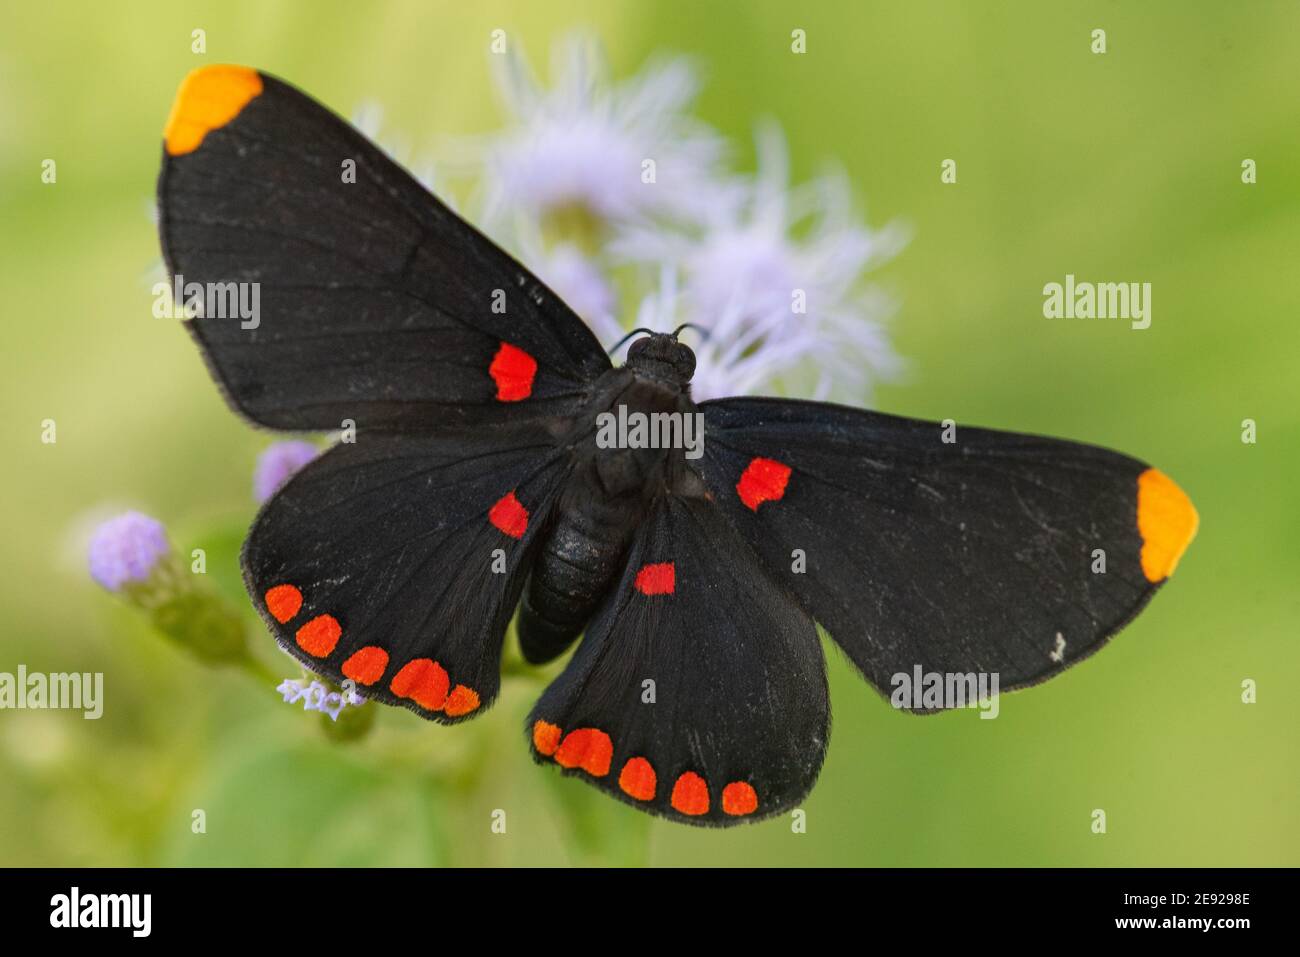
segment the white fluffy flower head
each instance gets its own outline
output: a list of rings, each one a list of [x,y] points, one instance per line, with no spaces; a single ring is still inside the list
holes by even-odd
[[[721,140],[685,114],[698,89],[696,73],[683,58],[668,59],[647,65],[637,76],[618,84],[610,82],[603,57],[593,39],[578,34],[561,40],[551,58],[552,88],[541,87],[513,43],[504,54],[492,56],[497,81],[513,121],[489,143],[486,160],[488,222],[500,221],[509,211],[539,219],[573,210],[606,224],[647,216],[678,215],[695,209],[707,190],[722,152]],[[653,166],[653,181],[647,181],[649,164]]]
[[[697,230],[667,231],[651,227],[630,227],[614,243],[615,252],[625,261],[660,266],[661,286],[641,316],[641,323],[661,331],[689,321],[709,331],[695,349],[699,361],[692,391],[700,399],[769,390],[787,394],[866,399],[873,381],[894,375],[901,364],[889,344],[881,324],[892,308],[887,296],[862,284],[863,273],[896,253],[902,241],[899,229],[870,230],[854,217],[851,193],[843,175],[828,174],[794,190],[789,189],[785,141],[776,127],[768,124],[758,132],[758,174],[750,181],[737,180],[715,192],[713,201],[702,206],[705,224]]]

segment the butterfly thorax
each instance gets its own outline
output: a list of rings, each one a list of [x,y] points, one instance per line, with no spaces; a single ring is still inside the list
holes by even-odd
[[[689,393],[689,379],[695,363],[689,348],[664,335],[668,342],[637,350],[658,336],[634,342],[626,365],[603,376],[594,389],[590,400],[574,420],[570,442],[571,470],[543,539],[524,594],[519,621],[519,637],[524,656],[535,663],[550,660],[562,652],[582,630],[623,569],[624,558],[633,535],[658,497],[668,492],[688,495],[703,494],[703,484],[687,461],[687,448],[648,439],[645,431],[668,416],[684,417],[698,415]]]
[[[660,382],[667,386],[686,392],[696,367],[696,357],[689,347],[678,341],[675,334],[652,334],[633,342],[628,351],[626,367],[637,373],[639,377]]]

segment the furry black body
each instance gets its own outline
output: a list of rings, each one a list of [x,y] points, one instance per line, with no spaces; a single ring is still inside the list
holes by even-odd
[[[602,412],[614,413],[621,404],[631,413],[693,413],[697,410],[689,395],[689,383],[695,367],[694,353],[673,335],[659,333],[633,342],[625,366],[605,374],[595,385],[589,403],[564,427],[571,471],[550,527],[546,530],[521,603],[518,629],[522,653],[533,664],[548,661],[562,653],[577,637],[622,568],[631,539],[657,497],[670,489],[685,495],[704,495],[704,485],[689,467],[682,449],[644,448],[602,448],[597,444],[595,422]]]

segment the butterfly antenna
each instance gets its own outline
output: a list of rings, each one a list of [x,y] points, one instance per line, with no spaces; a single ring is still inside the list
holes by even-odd
[[[640,333],[646,333],[653,334],[654,330],[643,327],[639,327],[630,331],[623,337],[609,350],[609,354],[613,354],[625,343],[634,336]]]
[[[684,330],[689,328],[698,331],[702,338],[707,340],[709,337],[709,330],[695,323],[687,322],[679,326],[672,334],[675,339]]]

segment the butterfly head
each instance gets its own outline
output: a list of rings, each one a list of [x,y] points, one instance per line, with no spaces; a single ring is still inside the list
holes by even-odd
[[[626,365],[636,371],[648,376],[683,387],[689,383],[695,372],[696,360],[694,352],[676,338],[682,327],[672,333],[651,333],[634,341],[628,349]]]

